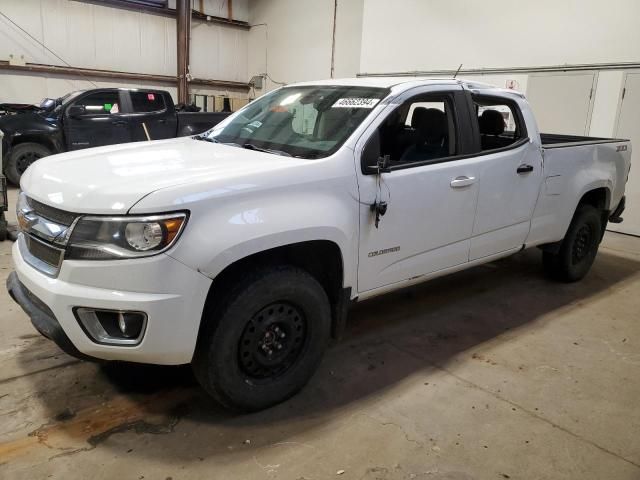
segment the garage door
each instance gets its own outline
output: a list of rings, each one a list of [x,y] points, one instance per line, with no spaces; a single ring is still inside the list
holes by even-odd
[[[588,135],[595,83],[595,72],[581,72],[579,73],[538,74],[529,76],[527,86],[527,96],[537,120],[540,130],[545,133],[551,133],[581,135]]]
[[[609,224],[609,230],[640,236],[640,73],[627,73],[625,80],[623,95],[617,126],[616,137],[630,139],[632,143],[632,168],[626,188],[627,207],[623,216],[624,222],[620,224]]]

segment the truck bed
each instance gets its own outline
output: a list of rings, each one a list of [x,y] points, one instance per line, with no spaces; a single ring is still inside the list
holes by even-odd
[[[606,143],[627,142],[630,140],[621,139],[581,136],[558,134],[541,133],[540,135],[542,146],[545,148],[560,148],[564,147],[585,145]]]

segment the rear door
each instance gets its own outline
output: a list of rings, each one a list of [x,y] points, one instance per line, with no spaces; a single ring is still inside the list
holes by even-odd
[[[166,93],[161,91],[141,90],[128,90],[126,92],[128,99],[126,106],[127,117],[129,121],[131,128],[132,141],[140,141],[147,140],[146,129],[151,140],[175,138],[177,129],[177,118],[173,104],[169,98],[165,98]]]
[[[123,97],[122,91],[115,89],[94,90],[81,95],[66,108],[63,120],[63,127],[67,149],[72,150],[122,143],[126,143],[131,141],[130,131],[126,116],[122,112]],[[77,114],[70,114],[72,106],[82,107],[76,110]]]
[[[480,95],[469,95],[473,113],[473,124],[477,141],[477,155],[480,180],[477,208],[470,251],[470,261],[519,248],[523,245],[529,232],[531,220],[541,185],[543,171],[541,153],[537,143],[530,139],[520,106],[515,99]]]
[[[359,190],[360,194],[360,242],[358,276],[358,291],[363,292],[422,276],[467,262],[477,200],[479,171],[476,160],[465,155],[469,147],[466,142],[470,138],[468,109],[462,87],[449,85],[417,88],[405,93],[388,108],[368,129],[356,146]],[[390,171],[378,175],[373,167],[378,157],[389,155]],[[386,213],[377,220],[371,204],[386,203]]]

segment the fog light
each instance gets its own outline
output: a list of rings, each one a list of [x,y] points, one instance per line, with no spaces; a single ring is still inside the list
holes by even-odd
[[[128,346],[136,345],[140,342],[145,330],[147,319],[147,314],[140,312],[97,309],[82,307],[76,307],[73,312],[86,334],[96,343]]]

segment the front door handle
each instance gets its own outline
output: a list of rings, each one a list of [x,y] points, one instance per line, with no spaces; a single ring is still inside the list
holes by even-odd
[[[465,187],[471,185],[476,182],[476,177],[460,176],[454,179],[450,182],[450,186],[453,188],[460,188]]]
[[[128,123],[126,121],[118,120],[112,122],[112,125],[119,126],[124,126]]]
[[[524,174],[532,172],[534,169],[533,165],[523,164],[517,168],[517,173],[520,174]]]

